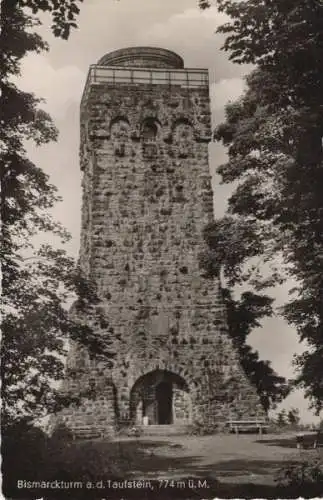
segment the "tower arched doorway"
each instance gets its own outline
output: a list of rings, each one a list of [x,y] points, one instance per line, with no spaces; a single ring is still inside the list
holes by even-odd
[[[138,425],[143,424],[145,418],[149,425],[187,424],[191,422],[191,395],[187,384],[182,377],[170,371],[157,369],[142,376],[136,381],[132,388],[130,398],[130,409],[132,422]]]
[[[161,381],[156,387],[156,397],[157,423],[161,425],[169,424],[173,423],[173,387],[171,382],[167,381]]]

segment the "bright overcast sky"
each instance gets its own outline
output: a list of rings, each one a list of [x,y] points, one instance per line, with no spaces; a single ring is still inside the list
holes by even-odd
[[[47,146],[30,150],[31,158],[51,176],[51,181],[58,187],[63,200],[55,210],[54,214],[69,230],[74,235],[68,250],[77,257],[79,245],[81,203],[81,175],[78,162],[79,134],[79,104],[89,65],[95,63],[106,53],[122,47],[141,45],[159,46],[176,52],[184,58],[185,66],[208,68],[210,72],[212,112],[214,125],[222,120],[226,102],[237,98],[243,90],[243,76],[251,69],[230,63],[226,54],[220,51],[223,39],[215,33],[216,27],[226,19],[213,8],[201,12],[197,7],[197,0],[84,0],[78,20],[79,29],[73,32],[68,41],[55,39],[46,28],[40,31],[50,45],[50,52],[39,55],[30,55],[24,60],[21,86],[46,99],[45,107],[50,113],[55,121],[60,133],[59,141]],[[293,376],[291,361],[294,353],[303,351],[298,343],[296,333],[280,318],[273,318],[263,322],[263,328],[253,331],[249,339],[253,347],[258,350],[262,358],[270,360],[278,373],[289,378]],[[225,161],[225,152],[220,144],[210,145],[210,166],[213,179],[215,216],[222,216],[229,191],[228,186],[220,186],[215,171],[217,166]],[[287,408],[294,406],[300,409],[302,419],[308,422],[314,420],[301,391],[295,391],[282,405]],[[275,297],[280,304],[288,299],[286,286],[275,291]],[[44,20],[44,26],[49,24]]]

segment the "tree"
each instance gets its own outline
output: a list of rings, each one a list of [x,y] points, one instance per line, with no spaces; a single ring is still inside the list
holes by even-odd
[[[260,360],[258,352],[253,350],[247,343],[247,338],[253,329],[261,326],[260,319],[273,314],[272,305],[273,299],[264,295],[258,295],[251,292],[244,292],[241,296],[240,300],[234,300],[229,289],[223,289],[224,302],[227,308],[227,313],[229,333],[233,341],[234,346],[237,348],[242,366],[249,379],[256,388],[262,404],[266,412],[280,402],[288,395],[290,388],[285,378],[278,375],[272,368],[269,361]]]
[[[280,427],[286,426],[287,424],[287,414],[285,409],[283,409],[277,414],[276,421],[277,425]]]
[[[75,20],[79,10],[76,0],[2,0],[1,5],[1,43],[0,66],[2,75],[0,104],[1,176],[1,212],[2,226],[1,257],[3,278],[1,371],[2,377],[2,428],[21,420],[31,420],[55,409],[58,404],[68,403],[58,393],[53,384],[62,378],[67,339],[74,339],[91,348],[91,353],[96,356],[110,354],[109,340],[101,342],[97,326],[106,322],[93,286],[84,279],[73,262],[63,250],[46,245],[36,248],[32,237],[40,232],[58,236],[63,244],[69,236],[61,225],[52,219],[49,211],[59,199],[56,188],[50,184],[48,177],[40,167],[33,164],[27,157],[25,142],[30,140],[39,146],[57,138],[57,131],[48,115],[39,108],[41,100],[30,93],[22,92],[12,81],[12,77],[19,75],[21,59],[29,52],[39,52],[48,48],[42,39],[33,31],[40,21],[35,16],[38,12],[50,11],[53,23],[51,27],[55,36],[67,39],[71,29],[76,27]],[[80,319],[72,318],[65,305],[72,295],[76,300],[74,308],[80,315]],[[94,324],[89,324],[84,318],[89,309],[94,310]]]
[[[246,79],[247,91],[238,101],[227,106],[225,122],[215,130],[215,139],[221,141],[228,149],[228,161],[218,169],[224,183],[235,183],[227,216],[213,225],[212,248],[223,258],[225,275],[231,284],[247,282],[258,291],[291,278],[296,284],[282,313],[289,323],[297,329],[300,341],[306,341],[309,350],[294,358],[297,371],[296,383],[305,388],[305,393],[318,412],[322,408],[323,394],[322,362],[323,358],[323,262],[322,258],[323,202],[321,192],[323,173],[322,140],[323,132],[323,3],[315,0],[284,1],[274,0],[217,0],[219,9],[232,19],[218,30],[226,36],[224,47],[233,62],[253,64],[257,67]]]
[[[288,411],[287,415],[288,423],[291,425],[295,425],[299,424],[300,420],[299,411],[297,408],[292,408]]]
[[[275,77],[276,84],[273,90],[278,104],[293,105],[298,108],[311,105],[315,108],[322,98],[321,90],[323,62],[320,56],[323,44],[322,23],[322,12],[323,6],[321,0],[288,0],[284,2],[265,0],[217,0],[218,9],[232,19],[217,30],[226,36],[223,49],[228,52],[230,60],[239,64],[244,63],[256,65],[260,69]],[[273,103],[273,98],[268,94],[269,101]]]
[[[1,33],[0,38],[2,50],[0,55],[1,81],[1,125],[0,138],[1,144],[2,220],[2,258],[6,261],[12,255],[17,243],[13,243],[18,239],[24,239],[26,247],[31,236],[39,230],[52,231],[65,238],[66,234],[60,225],[51,220],[47,212],[59,199],[56,188],[50,184],[46,174],[28,160],[24,146],[25,141],[31,140],[40,145],[57,139],[57,131],[48,115],[39,109],[40,101],[33,94],[20,91],[12,82],[12,77],[20,75],[20,63],[23,57],[30,52],[38,52],[49,49],[41,37],[32,31],[40,22],[34,15],[29,15],[26,11],[31,10],[33,14],[50,9],[53,19],[52,31],[58,36],[67,37],[71,27],[75,26],[75,16],[79,10],[74,0],[57,1],[13,0],[1,0]]]
[[[26,422],[54,413],[66,405],[79,402],[83,396],[87,398],[88,392],[86,388],[78,395],[63,394],[58,385],[64,374],[64,358],[67,353],[68,342],[73,341],[87,348],[91,357],[97,360],[102,359],[108,364],[114,355],[112,339],[107,335],[108,321],[94,288],[85,280],[72,259],[67,256],[64,250],[56,249],[43,245],[33,256],[21,261],[15,279],[4,284],[3,305],[4,312],[2,325],[3,335],[1,358],[2,398],[2,428],[22,420]],[[71,296],[76,298],[73,305],[74,315],[65,306],[70,300]]]
[[[217,277],[222,268],[228,288],[222,288],[222,293],[227,315],[229,333],[238,352],[243,369],[251,382],[256,388],[262,404],[266,412],[287,396],[291,388],[290,382],[276,373],[272,368],[269,361],[260,360],[258,352],[253,350],[248,344],[248,336],[254,328],[261,327],[261,318],[273,316],[273,299],[269,296],[244,290],[239,299],[235,299],[232,291],[237,281],[241,283],[240,277],[242,273],[241,263],[244,259],[240,256],[258,255],[259,249],[255,243],[252,225],[232,224],[228,217],[207,225],[204,229],[203,235],[208,249],[199,255],[199,265],[205,276],[210,278]],[[250,269],[254,271],[254,265]]]

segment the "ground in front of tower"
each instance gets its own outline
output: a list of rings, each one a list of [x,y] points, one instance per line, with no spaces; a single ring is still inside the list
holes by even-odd
[[[230,435],[220,434],[204,436],[172,435],[109,438],[85,440],[58,439],[45,441],[46,448],[41,462],[35,467],[34,463],[23,473],[19,468],[19,477],[10,485],[18,485],[18,493],[9,498],[29,498],[31,480],[37,479],[49,484],[46,491],[41,486],[33,492],[33,498],[49,498],[53,500],[63,500],[70,498],[77,500],[129,499],[152,500],[207,498],[296,498],[307,495],[310,491],[302,490],[294,491],[278,488],[275,482],[276,474],[292,464],[300,465],[305,458],[314,459],[321,450],[297,450],[296,445],[296,432],[287,434],[245,435]],[[320,497],[322,492],[313,491],[312,497]],[[64,483],[64,491],[56,483]]]
[[[132,475],[139,477],[175,479],[195,476],[232,484],[249,483],[264,485],[275,485],[274,478],[277,471],[287,463],[298,462],[302,457],[296,447],[296,436],[294,432],[284,434],[270,434],[260,437],[256,435],[234,435],[220,434],[209,436],[145,436],[138,438],[120,438],[114,441],[125,450],[127,447],[136,446],[140,458],[131,470]]]

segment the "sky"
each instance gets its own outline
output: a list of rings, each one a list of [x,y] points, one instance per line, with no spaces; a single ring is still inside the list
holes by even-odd
[[[78,156],[79,146],[79,105],[89,66],[96,63],[104,54],[120,48],[139,45],[162,47],[176,52],[185,59],[185,67],[209,68],[211,101],[213,125],[220,124],[224,117],[224,108],[227,103],[238,98],[244,90],[244,77],[252,68],[231,63],[226,53],[221,48],[223,41],[222,35],[215,33],[217,27],[227,20],[224,15],[219,13],[214,6],[204,11],[198,9],[196,0],[84,0],[78,20],[79,28],[72,33],[68,41],[57,39],[49,31],[50,19],[46,16],[42,17],[43,25],[39,32],[50,44],[50,51],[40,54],[31,54],[24,59],[19,83],[20,87],[46,99],[42,107],[52,115],[60,134],[58,142],[38,148],[28,145],[30,158],[49,174],[51,182],[57,186],[63,199],[54,210],[54,216],[73,234],[67,250],[74,256],[78,256],[79,246],[81,203],[81,175]],[[290,378],[294,375],[292,364],[293,355],[305,349],[298,342],[297,333],[278,316],[264,321],[261,328],[256,329],[249,335],[249,342],[259,353],[262,359],[270,360],[274,369],[281,375]],[[220,179],[216,173],[217,166],[226,161],[226,150],[219,144],[210,144],[210,165],[214,194],[215,217],[223,215],[231,188],[220,184]],[[309,423],[316,420],[301,390],[292,393],[279,408],[299,408],[302,421]],[[288,284],[274,290],[272,295],[279,306],[288,300]]]

